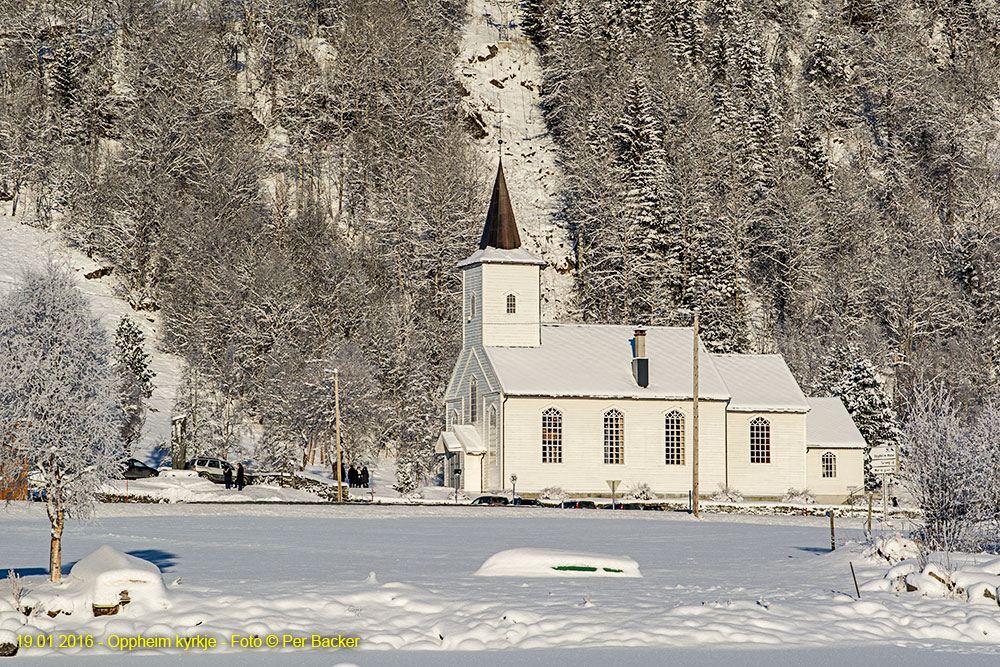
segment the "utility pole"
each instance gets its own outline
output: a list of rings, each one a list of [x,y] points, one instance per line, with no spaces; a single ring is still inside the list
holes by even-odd
[[[340,424],[339,393],[339,369],[334,369],[335,389],[335,405],[336,427],[336,439],[337,451],[336,466],[337,494],[338,502],[343,502],[342,483],[341,433]]]
[[[699,318],[698,308],[693,308],[693,405],[692,415],[693,419],[692,440],[692,509],[694,517],[700,518],[699,511]]]

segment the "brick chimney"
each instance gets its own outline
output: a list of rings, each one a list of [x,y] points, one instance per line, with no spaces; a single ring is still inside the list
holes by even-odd
[[[643,328],[634,330],[633,349],[634,355],[632,361],[632,369],[633,375],[638,386],[643,387],[647,387],[649,382],[648,365],[648,360],[646,357],[646,332]]]

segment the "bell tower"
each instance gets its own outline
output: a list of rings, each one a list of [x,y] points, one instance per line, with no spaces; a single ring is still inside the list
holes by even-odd
[[[536,347],[540,345],[540,269],[546,263],[522,248],[506,184],[501,160],[498,169],[479,249],[472,255],[458,264],[463,273],[463,347],[477,346],[492,347]]]

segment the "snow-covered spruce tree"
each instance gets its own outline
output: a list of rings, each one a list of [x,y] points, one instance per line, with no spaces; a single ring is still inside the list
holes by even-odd
[[[121,318],[115,333],[114,343],[115,353],[115,369],[119,377],[121,407],[124,417],[122,425],[122,438],[127,451],[131,453],[140,436],[145,420],[145,401],[151,397],[153,389],[152,379],[156,375],[150,368],[151,356],[144,351],[144,337],[142,332],[133,320],[126,315]]]
[[[665,219],[659,182],[664,176],[661,124],[647,80],[642,72],[636,72],[626,93],[624,107],[612,129],[612,147],[615,165],[615,181],[618,185],[618,214],[622,219],[617,226],[624,231],[617,248],[620,254],[622,307],[620,315],[622,323],[650,323],[652,307],[650,302],[654,276],[669,270],[674,240],[665,228]]]
[[[0,298],[0,439],[5,457],[22,460],[46,494],[46,506],[51,525],[50,563],[51,581],[61,580],[61,543],[66,517],[85,518],[92,513],[98,489],[106,481],[121,475],[119,466],[125,455],[121,437],[117,380],[112,365],[113,350],[107,336],[66,269],[53,263],[24,275],[17,288]]]
[[[840,397],[867,444],[865,458],[865,487],[870,490],[877,488],[879,482],[870,471],[870,448],[876,446],[893,445],[899,442],[899,426],[890,398],[886,392],[875,368],[855,345],[840,345],[834,347],[827,356],[820,370],[815,389],[820,393]]]

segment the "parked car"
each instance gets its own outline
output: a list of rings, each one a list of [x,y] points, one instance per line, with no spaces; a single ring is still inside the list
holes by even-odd
[[[568,500],[558,504],[559,508],[591,509],[596,509],[596,505],[593,501],[585,500]]]
[[[542,506],[541,502],[536,499],[528,499],[519,497],[515,498],[511,504],[517,506]]]
[[[643,505],[639,503],[623,503],[617,502],[613,504],[602,505],[601,509],[610,510],[641,510],[645,509]]]
[[[159,471],[136,459],[132,458],[127,460],[123,465],[124,466],[123,477],[130,480],[154,477],[159,476]]]
[[[506,505],[510,504],[508,499],[504,496],[498,496],[487,495],[483,496],[480,496],[474,499],[471,503],[473,505]]]
[[[197,472],[199,476],[217,483],[224,483],[224,474],[226,469],[232,470],[233,480],[234,484],[236,480],[236,467],[232,464],[228,462],[217,458],[203,457],[197,457],[187,462],[186,468]],[[244,468],[244,478],[247,485],[253,484],[253,475]]]

